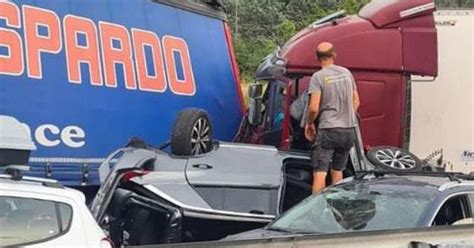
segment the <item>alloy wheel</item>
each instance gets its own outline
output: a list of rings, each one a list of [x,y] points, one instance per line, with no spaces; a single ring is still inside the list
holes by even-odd
[[[415,167],[416,166],[416,162],[410,155],[402,153],[401,151],[396,151],[389,149],[384,149],[377,151],[375,155],[378,160],[385,165],[394,169],[402,170],[411,169]]]
[[[203,118],[199,118],[195,123],[192,132],[191,144],[192,146],[192,154],[196,155],[207,152],[209,150],[210,142],[210,125],[207,119]]]

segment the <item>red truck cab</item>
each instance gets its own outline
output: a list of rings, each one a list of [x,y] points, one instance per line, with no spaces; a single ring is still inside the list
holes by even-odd
[[[338,12],[315,22],[292,37],[284,46],[265,58],[259,67],[256,76],[257,84],[251,85],[249,91],[250,102],[247,117],[242,123],[241,128],[237,136],[237,141],[273,145],[283,148],[298,148],[294,133],[295,125],[291,121],[289,108],[292,102],[307,88],[311,75],[321,68],[315,56],[316,47],[320,42],[328,41],[334,44],[337,55],[336,64],[346,67],[354,74],[361,99],[359,114],[361,118],[360,128],[365,146],[388,145],[407,148],[410,135],[411,87],[411,75],[417,75],[437,77],[437,36],[433,13],[436,7],[432,0],[390,1],[376,0],[365,6],[357,15],[345,16],[344,12]],[[262,95],[262,83],[267,86]]]

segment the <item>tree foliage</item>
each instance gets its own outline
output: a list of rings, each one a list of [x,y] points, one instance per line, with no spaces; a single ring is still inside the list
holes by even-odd
[[[300,30],[317,20],[327,15],[343,9],[349,14],[355,14],[371,0],[222,0],[227,14],[229,24],[233,29],[235,51],[242,76],[243,82],[250,82],[262,58],[272,52],[277,46],[281,46]],[[435,0],[439,8],[447,8],[474,7],[474,0]]]
[[[439,8],[474,8],[474,0],[435,0],[438,7]]]

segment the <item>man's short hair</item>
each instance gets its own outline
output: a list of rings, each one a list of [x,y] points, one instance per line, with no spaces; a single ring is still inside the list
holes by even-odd
[[[316,53],[316,55],[319,61],[321,61],[327,59],[333,58],[334,54],[334,49],[333,47],[328,50],[326,51],[321,51],[317,50]]]

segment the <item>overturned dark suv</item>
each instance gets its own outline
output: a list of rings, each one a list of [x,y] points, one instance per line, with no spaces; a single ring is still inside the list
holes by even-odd
[[[310,160],[306,154],[280,151],[273,147],[216,142],[209,153],[192,156],[177,156],[152,148],[127,147],[114,152],[100,168],[102,185],[91,206],[91,210],[101,226],[107,230],[115,243],[125,245],[136,245],[198,241],[219,239],[228,235],[265,226],[278,215],[311,194],[312,172]]]

